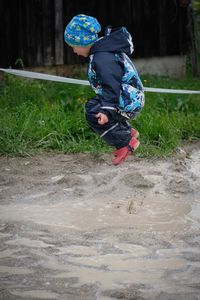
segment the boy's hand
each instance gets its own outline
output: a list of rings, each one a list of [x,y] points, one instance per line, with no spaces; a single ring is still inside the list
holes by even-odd
[[[98,123],[101,125],[103,125],[108,122],[108,118],[107,115],[106,115],[103,113],[98,113],[97,115],[96,113],[96,118],[98,118]]]

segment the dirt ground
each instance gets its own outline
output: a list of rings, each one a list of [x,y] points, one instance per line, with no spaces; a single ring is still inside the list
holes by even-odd
[[[200,299],[200,148],[198,144],[177,151],[176,155],[168,159],[156,160],[136,159],[132,157],[121,166],[112,166],[110,154],[97,156],[84,154],[73,155],[55,154],[44,154],[33,157],[19,158],[0,157],[0,299],[8,300],[29,299],[92,300],[111,300],[115,299],[150,300],[193,300]]]

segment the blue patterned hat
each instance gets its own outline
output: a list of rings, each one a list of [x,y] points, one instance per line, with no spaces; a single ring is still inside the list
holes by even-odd
[[[92,45],[98,38],[98,34],[101,30],[101,27],[99,23],[96,18],[82,14],[80,14],[73,17],[73,18],[66,27],[65,30],[64,35],[64,39],[66,43],[72,46],[77,46],[82,47]]]

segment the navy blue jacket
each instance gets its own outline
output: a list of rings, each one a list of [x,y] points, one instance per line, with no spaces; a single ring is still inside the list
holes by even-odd
[[[88,78],[92,87],[99,99],[101,106],[101,111],[107,114],[108,116],[113,114],[113,111],[118,111],[129,114],[138,112],[144,107],[144,95],[143,86],[139,76],[135,67],[131,60],[129,59],[128,55],[132,54],[133,50],[133,45],[131,36],[124,26],[123,27],[112,29],[108,26],[105,36],[97,40],[90,50],[88,73]]]

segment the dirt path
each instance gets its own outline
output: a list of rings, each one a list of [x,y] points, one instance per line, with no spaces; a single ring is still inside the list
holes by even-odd
[[[182,150],[174,158],[163,160],[136,160],[132,158],[121,166],[115,167],[110,164],[111,157],[107,155],[96,157],[89,155],[70,155],[54,154],[42,155],[31,158],[0,158],[0,299],[10,300],[27,299],[96,300],[128,299],[191,300],[200,299],[200,150],[194,149],[188,154]]]

